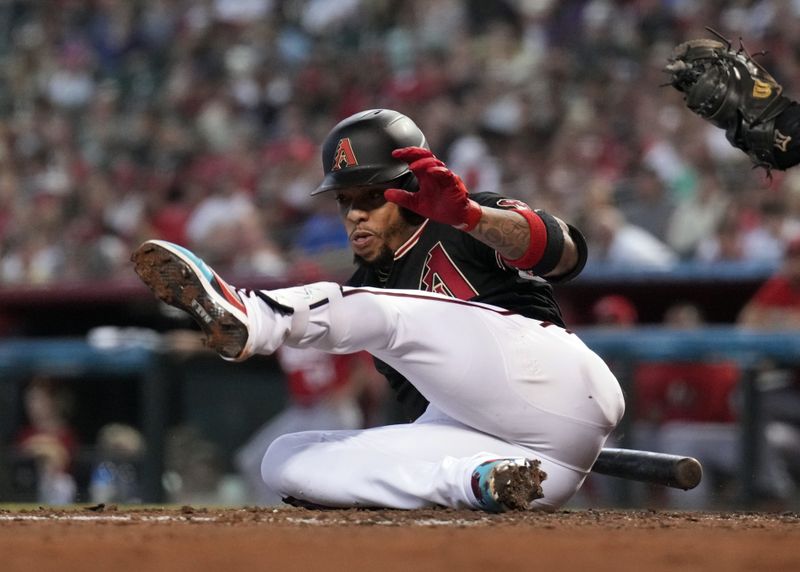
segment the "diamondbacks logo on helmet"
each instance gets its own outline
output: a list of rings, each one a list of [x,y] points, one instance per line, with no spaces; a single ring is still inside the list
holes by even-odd
[[[339,141],[335,150],[333,164],[331,168],[332,171],[337,171],[343,168],[359,165],[357,159],[353,150],[350,138],[342,138]]]

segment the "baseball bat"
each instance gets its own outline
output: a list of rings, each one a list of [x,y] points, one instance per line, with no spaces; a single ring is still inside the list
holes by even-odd
[[[593,472],[610,476],[660,485],[686,490],[696,487],[702,479],[702,466],[697,459],[690,457],[647,451],[617,448],[603,448],[592,468]]]

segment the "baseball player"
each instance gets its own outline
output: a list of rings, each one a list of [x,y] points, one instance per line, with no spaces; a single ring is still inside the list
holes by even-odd
[[[132,254],[136,272],[160,299],[189,313],[205,333],[208,345],[228,360],[243,360],[255,354],[270,354],[283,346],[316,348],[331,353],[369,352],[405,407],[411,423],[361,430],[299,432],[277,438],[261,462],[264,482],[288,502],[300,505],[413,509],[438,505],[498,512],[513,509],[554,509],[563,505],[579,488],[625,408],[620,386],[604,362],[565,326],[550,284],[570,279],[580,272],[588,255],[581,232],[553,216],[514,199],[490,193],[469,194],[460,178],[430,152],[424,135],[411,119],[393,110],[378,109],[357,113],[333,127],[322,148],[324,179],[313,194],[336,202],[358,267],[346,286],[325,282],[277,290],[250,291],[229,286],[195,255],[180,246],[157,240],[147,241]]]

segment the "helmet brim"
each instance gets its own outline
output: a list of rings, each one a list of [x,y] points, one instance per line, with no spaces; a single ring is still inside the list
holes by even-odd
[[[367,187],[388,184],[400,178],[410,172],[407,163],[398,161],[396,165],[384,165],[379,168],[368,166],[352,168],[328,173],[320,184],[310,195],[314,196],[326,192],[351,188]]]

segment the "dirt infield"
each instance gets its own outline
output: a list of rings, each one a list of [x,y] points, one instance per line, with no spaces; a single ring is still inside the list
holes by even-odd
[[[44,509],[14,511],[0,510],[0,567],[4,572],[57,570],[61,572],[107,570],[116,572],[169,570],[234,572],[240,570],[405,571],[464,570],[616,571],[798,571],[800,567],[800,513],[693,513],[648,511],[574,510],[550,514],[524,513],[497,515],[455,510],[398,511],[273,509],[253,508],[216,510],[185,507],[172,509],[118,510],[111,506],[60,511]]]

